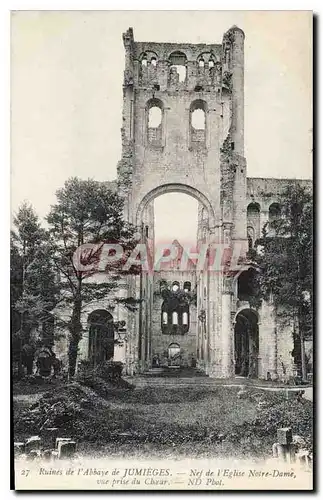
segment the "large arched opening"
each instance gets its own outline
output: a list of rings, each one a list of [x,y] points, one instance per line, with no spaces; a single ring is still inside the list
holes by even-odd
[[[181,193],[186,194],[196,199],[206,210],[208,214],[210,227],[215,227],[215,216],[213,208],[207,196],[197,189],[185,184],[177,183],[170,183],[161,185],[153,189],[143,197],[137,209],[136,224],[139,228],[143,218],[143,213],[147,206],[156,198],[164,194],[171,193]]]
[[[234,345],[235,347],[235,375],[244,377],[257,378],[258,376],[258,365],[259,343],[259,338],[258,315],[256,311],[249,309],[244,309],[238,312],[235,318]]]
[[[94,367],[106,361],[113,359],[114,353],[114,323],[113,316],[107,311],[102,309],[98,309],[89,314],[88,318],[89,332],[89,360],[92,366]]]
[[[152,260],[154,264],[153,273],[148,276],[143,272],[140,283],[140,297],[150,297],[150,305],[144,299],[140,305],[139,318],[139,346],[138,351],[142,359],[153,364],[153,359],[160,359],[160,366],[168,367],[173,365],[173,354],[167,347],[172,343],[180,342],[181,356],[175,360],[184,367],[194,367],[200,358],[201,344],[207,351],[207,342],[204,332],[206,325],[201,321],[199,312],[203,309],[206,318],[208,307],[208,300],[204,290],[208,287],[206,273],[201,273],[196,266],[198,259],[198,246],[201,241],[208,243],[210,231],[215,227],[214,210],[207,196],[195,188],[188,185],[175,183],[161,185],[152,190],[143,197],[138,207],[136,218],[136,226],[141,228],[142,242],[148,241],[154,251]],[[202,240],[201,231],[202,225],[205,233]],[[172,254],[169,260],[163,258]]]

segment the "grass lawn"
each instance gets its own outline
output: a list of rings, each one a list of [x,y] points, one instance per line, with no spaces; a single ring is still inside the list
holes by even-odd
[[[62,385],[51,388],[49,393],[40,392],[37,397],[34,385],[28,397],[28,388],[15,388],[14,407],[15,441],[39,433],[40,426],[46,421],[46,426],[58,426],[61,430],[61,435],[73,437],[78,440],[80,452],[113,456],[181,456],[185,455],[200,457],[220,456],[225,457],[265,457],[270,455],[277,427],[292,425],[294,433],[311,435],[312,404],[308,401],[287,400],[284,394],[269,393],[259,389],[248,388],[241,399],[238,395],[239,387],[203,386],[176,387],[176,380],[171,387],[153,386],[125,389],[113,387],[113,384],[100,381],[89,388],[76,384]],[[25,395],[18,395],[19,390]]]

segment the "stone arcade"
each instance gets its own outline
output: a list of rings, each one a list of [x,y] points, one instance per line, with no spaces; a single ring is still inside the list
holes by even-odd
[[[123,92],[122,157],[118,165],[117,187],[125,198],[125,217],[137,225],[141,234],[141,241],[154,245],[154,199],[164,193],[177,192],[193,196],[199,204],[197,244],[205,242],[211,246],[223,242],[233,248],[239,243],[243,256],[260,236],[262,227],[270,218],[280,216],[279,195],[293,180],[248,178],[244,153],[244,35],[240,28],[234,26],[224,34],[222,43],[210,44],[135,42],[132,27],[124,33],[125,61]],[[97,361],[111,358],[124,362],[127,374],[135,374],[163,364],[199,367],[211,377],[228,378],[237,375],[276,379],[282,379],[294,373],[292,328],[278,324],[272,305],[264,302],[257,309],[251,308],[247,277],[254,271],[246,259],[243,271],[239,276],[227,276],[222,273],[198,271],[192,266],[186,270],[178,269],[176,259],[167,270],[130,278],[121,288],[120,294],[143,298],[137,313],[128,312],[120,307],[109,306],[108,300],[83,313],[86,331],[80,344],[79,358]],[[127,323],[124,343],[114,345],[107,355],[97,339],[105,335],[114,338],[112,323],[123,319]],[[175,298],[179,290],[195,299],[181,302]],[[198,126],[194,121],[196,111],[203,118]],[[168,288],[168,297],[175,300],[166,300],[161,287]],[[311,189],[311,181],[298,181],[308,185]]]

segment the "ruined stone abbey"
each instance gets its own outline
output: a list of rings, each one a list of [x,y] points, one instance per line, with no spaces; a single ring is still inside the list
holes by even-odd
[[[125,320],[124,341],[113,345],[98,358],[122,361],[128,374],[140,373],[153,368],[186,366],[202,370],[211,377],[228,378],[238,375],[270,379],[284,379],[294,372],[292,328],[278,322],[271,304],[264,302],[258,307],[253,306],[247,279],[254,270],[245,255],[260,236],[263,225],[280,214],[279,195],[294,180],[247,178],[247,165],[244,151],[244,32],[234,25],[224,35],[221,43],[207,44],[135,42],[132,27],[124,33],[125,63],[123,91],[122,158],[119,163],[117,185],[125,200],[125,217],[138,226],[141,241],[154,247],[154,198],[172,192],[184,193],[198,200],[198,222],[197,247],[206,242],[210,248],[221,242],[232,249],[239,248],[243,266],[238,273],[209,272],[190,265],[184,270],[179,268],[177,257],[165,269],[132,277],[121,287],[120,294],[142,298],[137,312],[128,312],[120,306],[113,307],[103,301],[84,315],[84,321],[88,326],[80,344],[80,359],[94,359],[101,348],[92,338],[106,320],[106,334],[114,337],[113,329],[108,327],[110,321]],[[178,256],[183,250],[179,242],[174,242],[178,247]],[[311,186],[311,181],[298,181]]]

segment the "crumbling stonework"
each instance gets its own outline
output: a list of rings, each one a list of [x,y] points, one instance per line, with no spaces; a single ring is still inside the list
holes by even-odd
[[[268,220],[271,204],[277,203],[281,193],[293,180],[248,178],[244,147],[244,34],[240,28],[234,26],[224,34],[222,43],[206,44],[135,42],[132,27],[124,33],[125,63],[123,90],[122,158],[118,165],[118,190],[125,198],[125,218],[137,225],[142,242],[154,247],[154,221],[153,200],[164,193],[178,192],[190,195],[199,202],[197,244],[207,243],[212,250],[220,241],[232,249],[240,244],[242,261],[246,262],[245,271],[249,268],[245,258],[248,248],[260,235],[261,229]],[[125,363],[127,373],[134,374],[163,363],[167,363],[167,352],[178,345],[181,362],[186,366],[197,365],[211,376],[227,378],[239,373],[266,379],[287,379],[293,374],[292,341],[291,329],[279,326],[271,304],[264,303],[257,308],[249,298],[239,296],[239,276],[192,270],[173,270],[129,278],[123,287],[123,292],[141,299],[138,313],[122,312],[127,324],[127,341],[116,357]],[[171,286],[176,281],[181,291],[188,281],[196,292],[196,304],[189,304],[189,327],[187,332],[173,335],[163,332],[163,301],[155,286],[163,279]],[[204,115],[204,125],[193,127],[192,116],[197,109]],[[82,341],[82,356],[86,358],[89,340],[87,336]],[[114,317],[122,313],[110,311]],[[188,321],[183,314],[180,321]],[[301,181],[310,187],[310,181]]]

